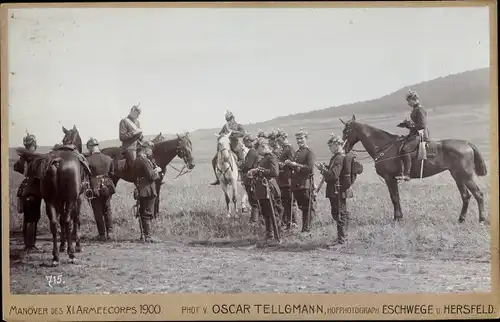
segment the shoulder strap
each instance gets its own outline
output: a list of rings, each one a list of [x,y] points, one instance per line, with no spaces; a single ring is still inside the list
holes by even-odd
[[[127,117],[125,119],[126,121],[132,128],[137,129],[137,127],[135,123]]]

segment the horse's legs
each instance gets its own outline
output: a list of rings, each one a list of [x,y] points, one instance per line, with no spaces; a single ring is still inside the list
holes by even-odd
[[[227,185],[221,181],[221,186],[224,193],[226,205],[227,217],[231,217],[230,204],[229,190]]]
[[[46,201],[46,213],[49,220],[50,228],[51,234],[52,232],[53,242],[53,265],[57,265],[59,262],[59,251],[57,247],[57,223],[56,221],[57,213],[54,206],[50,203]]]
[[[73,213],[73,226],[74,224],[73,233],[73,237],[75,240],[76,244],[75,251],[78,253],[82,251],[82,247],[81,246],[79,230],[80,230],[80,220],[81,206],[82,202],[81,198],[78,198],[76,208],[74,212]]]
[[[238,212],[237,201],[237,186],[238,182],[233,182],[231,186],[232,192],[232,200],[234,207],[235,214],[239,213]]]
[[[72,239],[73,235],[73,229],[74,231],[76,225],[74,225],[72,218],[72,214],[74,211],[73,207],[75,207],[75,205],[72,201],[71,203],[69,203],[65,210],[63,214],[64,218],[64,226],[67,242],[67,252],[70,259],[70,262],[73,263],[74,262],[75,254],[74,256],[75,251]]]
[[[468,190],[464,181],[460,176],[454,173],[451,173],[452,176],[456,183],[456,184],[461,196],[463,204],[462,207],[459,217],[459,223],[463,223],[465,220],[465,216],[467,212],[471,195]]]
[[[484,216],[484,195],[483,193],[477,184],[474,180],[472,176],[470,179],[465,182],[465,184],[472,194],[476,200],[478,205],[479,217],[479,223],[484,222],[487,220]]]
[[[61,253],[66,251],[66,240],[67,240],[65,228],[64,213],[64,207],[59,208],[61,209],[58,208],[59,217],[60,233],[60,241],[59,252],[61,252]]]
[[[389,191],[391,200],[393,204],[394,210],[394,220],[401,220],[403,217],[400,204],[399,190],[398,188],[397,181],[395,178],[387,177],[389,178],[385,178],[385,181]]]

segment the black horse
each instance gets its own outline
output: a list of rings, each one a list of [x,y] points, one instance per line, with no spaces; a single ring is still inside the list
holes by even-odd
[[[461,196],[463,203],[459,218],[460,223],[464,222],[470,200],[471,192],[478,204],[479,214],[479,222],[485,222],[484,211],[484,198],[483,193],[475,181],[474,174],[484,177],[487,173],[486,163],[477,147],[471,143],[461,139],[448,139],[444,140],[431,140],[428,144],[434,155],[423,160],[423,168],[421,169],[421,160],[418,160],[418,143],[412,155],[412,165],[410,178],[419,178],[422,170],[422,178],[433,176],[444,171],[448,170],[455,181]],[[405,138],[356,121],[354,114],[351,120],[345,122],[341,120],[344,125],[343,135],[346,151],[350,151],[357,142],[361,142],[368,153],[375,161],[375,167],[377,174],[385,180],[394,208],[394,221],[404,218],[401,210],[398,186],[398,182],[395,178],[401,170],[399,154],[399,149],[403,143]],[[404,127],[404,123],[398,126]]]
[[[157,141],[154,145],[153,150],[153,157],[155,162],[162,170],[162,174],[156,184],[157,194],[160,197],[160,193],[163,177],[166,171],[166,167],[173,159],[176,156],[183,160],[189,171],[194,168],[192,152],[192,143],[188,133],[180,137],[179,133],[175,139],[159,141],[156,140],[162,133],[152,142]],[[136,177],[132,169],[127,168],[125,165],[125,160],[120,147],[109,147],[101,150],[102,153],[112,157],[115,165],[115,173],[112,179],[115,185],[117,184],[120,179],[131,183],[135,183]],[[155,201],[154,217],[156,217],[159,211],[159,206],[160,198],[158,197]]]

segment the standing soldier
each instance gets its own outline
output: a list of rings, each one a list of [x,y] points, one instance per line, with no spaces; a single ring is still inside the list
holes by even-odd
[[[237,163],[241,163],[244,159],[244,154],[243,150],[240,145],[239,138],[245,135],[245,131],[244,127],[240,124],[236,122],[235,118],[232,112],[227,111],[225,115],[226,123],[222,128],[218,135],[229,133],[231,131],[235,132],[230,135],[230,145],[231,149],[237,156]],[[209,184],[214,185],[218,185],[220,184],[219,180],[217,176],[216,168],[217,158],[217,149],[216,153],[213,158],[212,161],[213,170],[217,181]]]
[[[331,213],[333,218],[337,225],[337,239],[336,244],[343,245],[346,239],[349,216],[346,205],[347,191],[350,185],[350,174],[347,166],[346,166],[346,160],[351,160],[350,158],[346,158],[343,148],[343,140],[338,136],[333,135],[327,142],[332,156],[328,165],[321,164],[317,167],[327,183],[326,192],[326,198],[330,199]]]
[[[261,158],[261,157],[255,148],[256,139],[253,135],[249,134],[244,137],[243,142],[248,149],[249,149],[246,156],[245,160],[241,167],[242,175],[242,180],[246,190],[249,202],[251,206],[251,211],[250,222],[256,222],[259,216],[259,207],[258,202],[255,198],[252,188],[251,180],[249,179],[247,174],[249,170],[256,168]]]
[[[291,229],[293,226],[297,226],[296,212],[294,206],[293,196],[291,190],[291,184],[292,172],[291,168],[285,165],[286,160],[292,160],[295,154],[295,150],[287,140],[288,135],[285,131],[278,130],[277,137],[276,135],[277,143],[281,147],[281,152],[278,157],[280,172],[279,171],[278,183],[280,188],[281,198],[284,207],[283,218],[283,222],[287,229]]]
[[[93,194],[93,199],[91,200],[91,204],[95,219],[98,231],[98,235],[97,239],[101,241],[113,239],[112,214],[110,204],[111,198],[115,191],[115,186],[110,176],[114,175],[114,168],[112,158],[100,152],[99,147],[99,142],[94,138],[90,138],[86,145],[90,153],[90,154],[87,158],[91,172],[91,178],[90,183]]]
[[[273,130],[274,131],[271,131],[267,137],[268,138],[269,146],[271,149],[271,153],[275,155],[279,162],[279,160],[282,152],[280,147],[277,141],[278,132]],[[279,218],[281,224],[283,224],[283,216],[284,212],[283,203],[281,198],[281,194],[280,192],[280,196],[276,196],[274,200],[275,212]]]
[[[315,154],[307,145],[308,134],[302,129],[297,133],[295,134],[298,146],[299,147],[294,157],[294,161],[288,160],[285,161],[285,165],[287,165],[293,169],[293,173],[291,181],[291,189],[294,197],[297,201],[299,208],[302,212],[302,232],[310,232],[310,222],[315,210],[314,208],[313,191],[313,175],[315,160]]]
[[[159,173],[162,171],[160,167],[155,167],[151,159],[153,154],[152,147],[153,149],[153,144],[149,141],[145,141],[142,145],[137,159],[135,163],[135,168],[137,179],[137,197],[139,201],[139,209],[140,219],[144,235],[145,242],[158,242],[158,240],[151,236],[151,221],[153,217],[155,201],[157,194],[155,181],[159,179]]]
[[[140,124],[138,119],[140,115],[141,111],[139,104],[132,107],[128,116],[120,121],[119,128],[119,138],[122,143],[122,152],[124,153],[126,160],[126,168],[130,170],[134,169],[134,162],[135,162],[138,145],[143,139],[142,129],[140,128]]]
[[[422,135],[422,139],[426,142],[430,139],[427,121],[427,113],[420,104],[418,94],[410,89],[406,95],[406,99],[408,104],[412,109],[410,116],[410,121],[407,120],[399,125],[406,123],[410,131],[401,150],[401,157],[403,164],[401,175],[397,176],[396,179],[408,181],[410,180],[411,164],[412,162],[411,153],[415,148],[415,144],[418,144],[419,135]]]
[[[280,197],[280,193],[276,178],[278,177],[279,171],[278,161],[275,155],[272,154],[269,145],[268,140],[264,138],[258,138],[256,145],[256,150],[262,157],[257,168],[252,169],[248,171],[248,176],[254,180],[255,184],[255,197],[259,202],[264,219],[266,228],[266,239],[271,239],[274,237],[279,244],[280,241],[279,226],[277,223],[278,220],[274,204],[275,200]]]
[[[41,216],[41,203],[42,199],[40,189],[40,179],[31,175],[31,171],[28,170],[29,165],[23,157],[20,157],[18,161],[13,166],[14,171],[24,175],[25,177],[18,190],[17,194],[18,200],[18,212],[24,214],[23,221],[23,235],[25,248],[25,251],[29,252],[33,251],[37,252],[41,251],[36,245],[37,226]],[[32,134],[27,133],[26,137],[23,138],[23,144],[26,149],[35,152],[37,147],[36,137]]]

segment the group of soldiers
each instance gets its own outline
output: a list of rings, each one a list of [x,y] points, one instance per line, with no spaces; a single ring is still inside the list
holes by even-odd
[[[278,220],[281,226],[290,229],[297,225],[296,207],[302,211],[302,232],[307,233],[311,228],[311,219],[315,217],[316,207],[316,195],[320,189],[315,190],[314,175],[314,167],[317,167],[327,185],[326,196],[330,201],[332,218],[337,222],[337,237],[336,244],[342,245],[346,241],[349,216],[345,200],[352,197],[351,186],[357,174],[352,168],[354,156],[351,152],[345,153],[343,138],[334,135],[326,142],[333,156],[328,164],[315,164],[315,154],[308,145],[308,133],[301,129],[296,135],[297,151],[289,142],[287,133],[281,130],[274,131],[268,134],[261,131],[255,136],[246,132],[243,126],[236,121],[233,113],[227,111],[225,116],[226,122],[219,134],[231,132],[231,148],[236,155],[251,207],[250,221],[255,222],[262,218],[266,226],[266,237],[270,239],[278,237],[273,229],[273,220]],[[138,201],[141,228],[146,242],[154,242],[158,240],[151,235],[151,221],[153,217],[155,200],[157,196],[156,181],[162,177],[162,169],[157,166],[153,157],[153,143],[144,139],[138,119],[141,111],[138,103],[132,107],[128,116],[119,122],[119,136],[126,161],[126,167],[133,170],[137,176],[136,187],[133,195]],[[116,189],[111,178],[115,171],[113,159],[99,151],[99,142],[94,138],[90,138],[86,145],[90,153],[86,158],[91,171],[90,186],[92,193],[91,203],[97,225],[99,241],[113,239],[113,230],[110,200]],[[14,165],[14,170],[26,176],[18,190],[18,212],[24,213],[23,230],[25,249],[29,251],[39,251],[35,244],[41,205],[40,179],[34,176],[27,176],[27,162],[21,157]],[[410,130],[409,140],[423,133],[423,138],[426,142],[429,138],[426,112],[420,104],[418,94],[410,89],[406,95],[407,103],[412,109],[407,125]],[[410,180],[411,160],[408,143],[401,148],[402,169],[399,179]],[[37,148],[36,136],[28,133],[22,142],[25,148],[34,152]],[[245,157],[239,140],[243,136],[243,143],[249,150]],[[53,151],[61,148],[62,144],[55,144]],[[212,162],[215,175],[216,155]],[[212,185],[220,184],[217,179]]]

